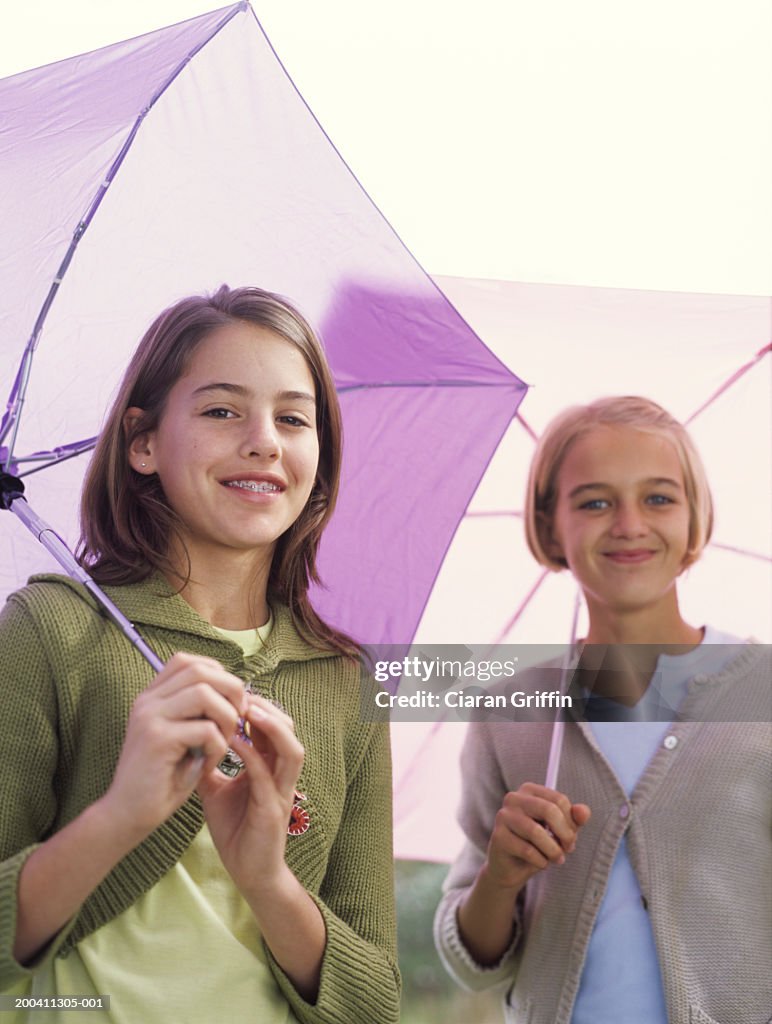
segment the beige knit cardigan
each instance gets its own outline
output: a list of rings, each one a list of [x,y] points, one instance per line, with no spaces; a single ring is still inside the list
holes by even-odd
[[[435,940],[446,967],[460,984],[474,990],[502,984],[506,1020],[512,1024],[569,1024],[588,944],[618,846],[624,836],[651,922],[658,952],[670,1024],[768,1024],[772,1019],[772,734],[770,727],[772,672],[769,648],[748,644],[718,676],[696,676],[679,711],[629,799],[585,723],[567,723],[559,786],[573,801],[588,803],[594,813],[564,868],[547,868],[528,882],[516,915],[514,941],[498,965],[486,969],[474,962],[458,936],[456,906],[482,867],[495,815],[506,792],[544,778],[551,726],[538,723],[472,723],[462,757],[464,795],[459,818],[468,841],[450,872],[435,920]],[[540,690],[538,669],[520,675],[518,688]]]

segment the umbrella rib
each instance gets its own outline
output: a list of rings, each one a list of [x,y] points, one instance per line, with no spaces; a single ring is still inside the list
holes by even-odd
[[[412,756],[408,764],[400,776],[399,780],[395,782],[393,789],[395,798],[401,793],[405,784],[414,771],[417,765],[420,761],[427,753],[430,746],[442,725],[445,724],[448,714],[447,708],[438,719],[434,721],[427,737]],[[395,815],[395,823],[399,820]]]
[[[721,543],[711,542],[710,547],[715,548],[737,554],[743,556],[762,561],[772,561],[772,556],[767,555],[762,553],[739,547]]]
[[[85,214],[76,227],[69,245],[36,319],[32,332],[25,348],[0,427],[0,445],[4,442],[10,431],[11,437],[7,449],[3,449],[4,470],[8,472],[12,462],[23,407],[29,382],[32,361],[48,314],[80,241],[95,215],[124,160],[146,116],[156,103],[200,50],[210,42],[235,15],[247,10],[250,4],[243,0],[230,9],[210,33],[186,55],[162,84],[136,118],[124,143],[99,187]]]
[[[516,418],[528,434],[535,442],[538,441],[538,436],[531,426],[524,418],[518,410]]]
[[[542,585],[549,574],[550,570],[544,569],[523,599],[511,618],[497,636],[492,644],[486,648],[483,657],[487,659],[503,641],[506,636],[519,620],[529,603]]]
[[[66,461],[92,450],[96,445],[97,437],[92,437],[83,441],[74,443],[56,448],[48,452],[41,452],[16,459],[14,465],[17,466],[23,463],[35,462],[41,464],[28,469],[23,473],[18,473],[19,478],[23,478],[47,468],[52,465]]]
[[[550,570],[544,569],[537,579],[516,610],[511,618],[500,632],[491,646],[486,653],[486,658],[489,652],[499,645],[519,620],[528,605],[549,574]]]
[[[523,390],[522,384],[518,384],[513,380],[490,382],[463,379],[455,380],[413,381],[370,382],[348,385],[336,386],[337,394],[374,389],[419,388],[423,389],[434,388],[443,388],[488,387],[513,389],[519,392]]]
[[[465,518],[480,518],[503,517],[510,517],[523,518],[523,511],[513,510],[500,510],[496,511],[473,511],[465,513]]]
[[[772,343],[769,343],[758,351],[753,358],[733,373],[727,380],[723,382],[715,392],[684,421],[684,426],[688,426],[695,418],[703,412],[711,405],[727,390],[758,363],[764,356],[772,352]]]

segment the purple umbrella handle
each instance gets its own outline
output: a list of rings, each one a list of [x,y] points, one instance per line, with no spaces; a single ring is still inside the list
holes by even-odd
[[[157,673],[165,666],[163,662],[144,640],[133,625],[103,592],[96,583],[79,564],[61,537],[35,513],[23,496],[24,486],[20,479],[9,474],[0,474],[0,507],[11,510],[56,560],[69,576],[87,589],[110,619]],[[196,747],[189,750],[190,766],[188,770],[188,779],[196,777],[204,760],[203,748]]]

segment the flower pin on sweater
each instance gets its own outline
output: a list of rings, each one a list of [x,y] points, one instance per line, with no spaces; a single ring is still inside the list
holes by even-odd
[[[304,834],[310,828],[310,816],[307,810],[301,806],[301,801],[307,800],[307,796],[295,789],[294,798],[294,803],[290,814],[290,818],[287,830],[287,834],[291,836],[296,836]]]

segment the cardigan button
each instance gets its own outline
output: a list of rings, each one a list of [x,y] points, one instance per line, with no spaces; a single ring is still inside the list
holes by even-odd
[[[629,806],[626,804],[620,805],[619,814],[620,818],[625,819],[629,816],[630,810]]]
[[[664,747],[669,750],[673,749],[677,746],[678,742],[678,738],[674,735],[671,734],[666,736],[663,742]]]

